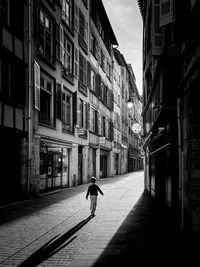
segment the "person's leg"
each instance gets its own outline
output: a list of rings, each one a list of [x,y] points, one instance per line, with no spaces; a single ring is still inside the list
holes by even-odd
[[[91,195],[90,194],[91,203],[90,207],[91,211],[91,215],[94,215],[96,209],[97,201],[97,196]]]

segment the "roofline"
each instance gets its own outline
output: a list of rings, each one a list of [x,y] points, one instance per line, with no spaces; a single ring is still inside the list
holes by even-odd
[[[141,15],[143,21],[144,19],[144,7],[143,0],[137,0],[139,8]]]
[[[109,19],[104,6],[102,0],[99,0],[96,2],[100,4],[102,8],[104,13],[105,13],[106,18],[108,25],[107,23],[108,27],[108,29],[109,27],[111,32],[112,38],[112,43],[113,45],[117,45],[118,46],[119,44],[115,35]]]

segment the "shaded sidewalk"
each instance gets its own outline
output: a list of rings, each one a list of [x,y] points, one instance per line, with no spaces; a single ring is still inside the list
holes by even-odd
[[[81,251],[79,255],[69,266],[72,267],[88,267],[92,266],[96,267],[101,266],[140,266],[144,264],[153,264],[157,266],[162,266],[166,264],[181,263],[191,266],[191,263],[198,259],[198,253],[200,245],[199,241],[200,239],[195,236],[196,240],[189,234],[181,233],[176,219],[169,209],[159,209],[155,206],[155,202],[145,191],[135,205],[130,211],[123,222],[112,237],[113,229],[112,225],[115,220],[111,213],[109,218],[105,218],[105,224],[101,226],[105,229],[103,235],[100,227],[90,240],[85,248]]]

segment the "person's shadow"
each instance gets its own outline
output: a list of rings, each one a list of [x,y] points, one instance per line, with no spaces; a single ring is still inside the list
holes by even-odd
[[[61,236],[58,235],[53,238],[50,240],[35,252],[19,265],[17,266],[20,267],[31,267],[36,266],[42,262],[46,260],[50,257],[69,244],[78,236],[71,237],[78,231],[94,217],[91,215],[86,219],[82,221],[75,226],[71,229]],[[70,240],[67,242],[65,241]],[[71,239],[69,238],[72,237]]]

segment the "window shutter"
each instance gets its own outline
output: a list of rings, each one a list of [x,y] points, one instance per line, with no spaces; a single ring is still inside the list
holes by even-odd
[[[91,88],[91,66],[89,60],[87,63],[87,85],[90,90]]]
[[[75,45],[74,47],[74,75],[77,79],[78,77],[78,49]]]
[[[34,63],[34,87],[35,91],[34,89],[35,97],[35,108],[39,110],[40,110],[40,67],[36,61]]]
[[[60,31],[60,60],[63,65],[64,63],[64,34],[62,25],[60,23],[59,27]]]
[[[62,19],[65,20],[65,1],[62,1]]]
[[[77,106],[78,108],[77,101],[77,91],[73,93],[73,121],[74,127],[77,123]]]
[[[173,22],[174,15],[173,0],[160,0],[160,22],[159,26],[163,26]]]
[[[98,134],[101,135],[101,116],[100,112],[96,112],[98,113],[97,118],[98,116]]]
[[[97,72],[96,79],[96,92],[97,96],[100,96],[101,88],[100,89],[101,85],[101,78],[99,74]]]
[[[60,28],[59,24],[56,23],[56,59],[59,60],[60,60]]]
[[[87,128],[89,131],[91,127],[90,126],[90,105],[91,104],[87,103]]]
[[[56,117],[61,120],[62,116],[62,94],[61,83],[57,82],[56,87]]]
[[[159,6],[159,2],[155,0],[153,0],[153,4],[152,19],[152,54],[155,55],[161,55],[163,46],[163,39],[162,34],[163,28],[161,27],[159,27],[159,11],[160,7]]]
[[[87,45],[88,41],[88,23],[85,19],[85,23],[84,27],[85,25],[84,30],[84,40]]]
[[[98,112],[99,111],[95,110],[95,133],[98,134]]]
[[[76,31],[78,32],[79,31],[78,28],[79,22],[78,7],[74,1],[74,26]]]

